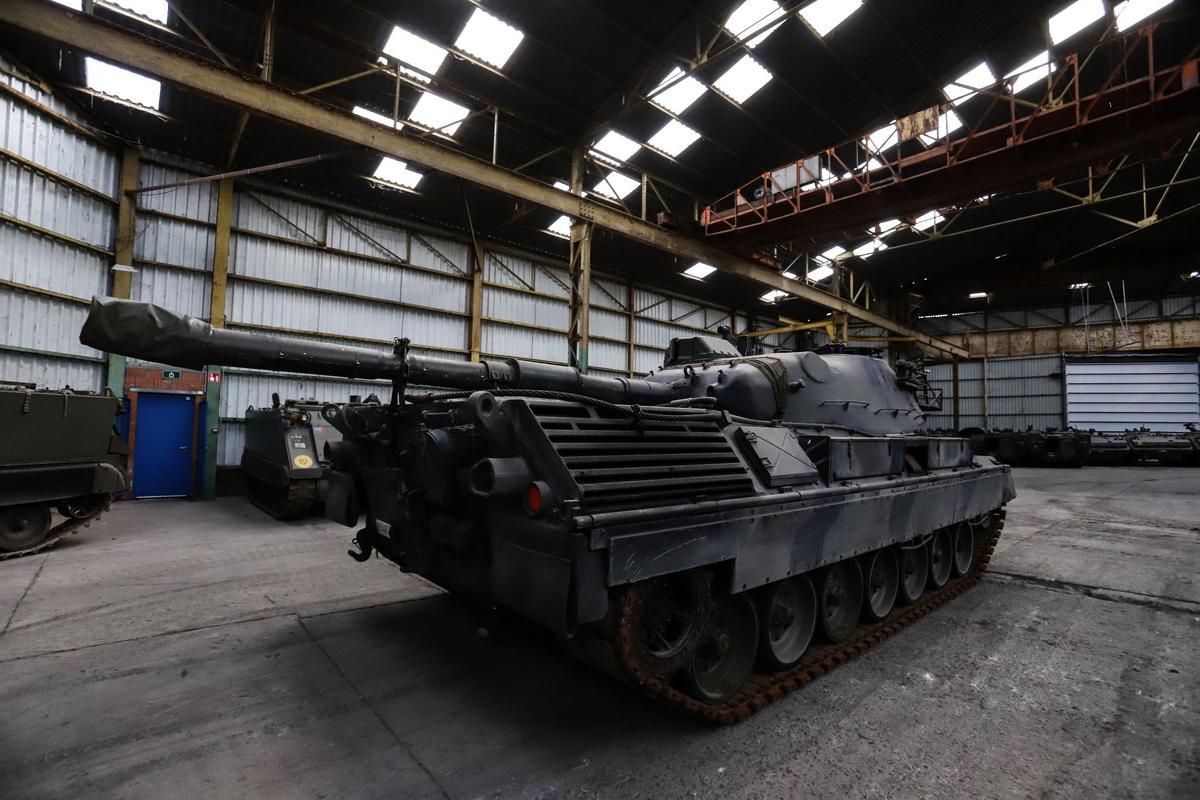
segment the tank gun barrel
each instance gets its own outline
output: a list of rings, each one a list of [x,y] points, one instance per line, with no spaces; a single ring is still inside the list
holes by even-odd
[[[359,379],[402,379],[411,384],[466,390],[509,388],[559,391],[585,395],[612,402],[654,404],[676,399],[678,393],[666,385],[635,379],[613,378],[584,374],[571,367],[529,362],[511,358],[476,363],[424,356],[400,351],[389,353],[361,347],[311,341],[293,337],[216,328],[205,321],[150,304],[95,296],[79,341],[96,349],[185,368],[200,369],[208,364]]]

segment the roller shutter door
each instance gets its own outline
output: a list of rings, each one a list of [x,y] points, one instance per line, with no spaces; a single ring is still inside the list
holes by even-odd
[[[1074,428],[1117,431],[1143,427],[1158,431],[1183,431],[1187,422],[1200,424],[1200,376],[1197,361],[1096,359],[1066,362],[1066,392],[1068,425]]]

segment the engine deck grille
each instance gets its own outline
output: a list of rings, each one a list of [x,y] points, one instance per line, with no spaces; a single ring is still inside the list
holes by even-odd
[[[594,511],[657,506],[683,502],[753,494],[754,488],[750,475],[715,421],[690,419],[673,420],[637,419],[621,412],[571,403],[533,403],[529,405],[543,431],[580,489],[583,510]]]

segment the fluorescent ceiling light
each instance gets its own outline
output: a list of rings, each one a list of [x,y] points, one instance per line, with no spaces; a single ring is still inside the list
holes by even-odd
[[[566,182],[562,181],[556,181],[553,185],[554,188],[564,191],[570,191],[570,186]]]
[[[982,61],[943,88],[943,94],[956,106],[976,95],[978,90],[983,89],[995,84],[997,79],[986,61]]]
[[[82,11],[82,0],[51,0],[60,5],[76,11]]]
[[[1057,69],[1048,50],[1033,57],[1007,74],[1005,78],[1015,78],[1011,88],[1012,93],[1018,93],[1031,86],[1049,77]]]
[[[878,239],[871,239],[853,250],[852,255],[865,259],[888,248],[887,244]]]
[[[1194,279],[1198,277],[1200,277],[1200,271],[1192,271],[1187,277],[1190,279]]]
[[[714,272],[717,268],[702,262],[697,262],[683,271],[684,275],[697,279],[702,279]]]
[[[1126,0],[1116,4],[1113,9],[1118,31],[1123,32],[1162,8],[1170,4],[1174,0]]]
[[[546,229],[549,233],[566,238],[570,237],[571,219],[564,215],[559,217],[550,225]]]
[[[403,123],[393,120],[390,116],[384,115],[362,106],[354,106],[351,112],[355,115],[388,127],[394,127],[398,129],[403,127]]]
[[[924,231],[940,223],[946,218],[936,210],[931,210],[920,215],[915,220],[912,227],[920,231]]]
[[[394,26],[388,40],[383,49],[384,53],[429,75],[435,74],[442,64],[447,54],[447,50],[429,41],[398,26]],[[431,80],[427,75],[406,70],[402,70],[405,74],[427,83]]]
[[[834,274],[833,266],[823,265],[815,268],[807,273],[808,279],[813,282],[820,282],[828,278]]]
[[[780,273],[783,277],[794,280],[798,279],[798,274],[790,271],[784,271]]]
[[[600,195],[614,200],[626,197],[640,186],[640,182],[617,172],[611,171],[595,185],[592,191]]]
[[[1082,283],[1074,283],[1069,285],[1069,289],[1074,290],[1080,290],[1090,288],[1091,284],[1086,282]]]
[[[946,137],[963,127],[961,119],[953,110],[949,110],[938,116],[936,128],[931,132],[920,134],[919,138],[921,142],[927,146],[931,146],[941,139]]]
[[[524,37],[523,32],[481,9],[477,7],[454,43],[457,48],[497,68],[503,67]]]
[[[799,11],[800,15],[813,29],[819,36],[824,37],[836,27],[863,4],[863,0],[814,0]]]
[[[745,55],[713,83],[713,88],[719,91],[737,103],[743,103],[771,80],[772,75],[749,55]]]
[[[374,177],[382,182],[410,189],[415,188],[422,178],[422,174],[409,169],[406,163],[389,157],[383,157],[374,173]]]
[[[788,296],[788,293],[781,290],[771,290],[761,296],[761,300],[767,303],[773,303],[783,298]]]
[[[161,85],[159,81],[144,76],[89,56],[85,60],[86,85],[98,93],[126,101],[145,108],[156,110],[160,109]]]
[[[685,150],[700,137],[699,133],[686,125],[675,120],[671,120],[650,139],[648,145],[672,157],[677,156]]]
[[[819,254],[819,255],[827,260],[834,260],[846,253],[846,250],[843,246],[835,245]]]
[[[988,292],[971,292],[968,296],[969,299],[982,299],[988,296]]]
[[[443,135],[451,137],[455,134],[464,118],[470,113],[468,108],[429,92],[425,90],[408,116],[410,120],[430,128]]]
[[[145,18],[163,24],[167,24],[168,8],[167,0],[106,0],[110,4],[139,17]]]
[[[879,152],[898,143],[898,133],[897,124],[894,119],[893,121],[869,134],[865,139],[869,149],[875,152]]]
[[[607,161],[627,161],[640,149],[641,145],[635,141],[621,134],[614,130],[610,130],[599,140],[594,144],[592,152]]]
[[[1106,12],[1103,0],[1077,0],[1049,19],[1048,28],[1052,43],[1056,45],[1066,40],[1094,22],[1104,17]]]
[[[650,94],[651,102],[672,113],[677,115],[682,113],[700,97],[708,89],[701,82],[690,76],[683,77],[683,69],[676,67],[658,85]],[[669,88],[662,88],[670,84]]]
[[[745,0],[736,7],[724,23],[724,27],[733,37],[744,41],[748,47],[753,48],[770,36],[781,25],[785,12],[776,0]],[[747,41],[746,35],[762,30]],[[769,24],[777,20],[776,25]]]

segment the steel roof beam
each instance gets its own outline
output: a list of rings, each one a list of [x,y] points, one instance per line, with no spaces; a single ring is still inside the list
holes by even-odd
[[[207,62],[114,25],[36,0],[8,0],[0,5],[0,22],[153,75],[170,84],[264,116],[372,149],[391,156],[467,180],[477,185],[543,206],[689,260],[703,261],[723,271],[902,335],[913,336],[924,346],[958,357],[967,356],[964,348],[919,332],[892,319],[765,268],[750,259],[727,252],[708,243],[641,220],[636,217],[558,189],[452,149],[381,126],[211,62]]]

